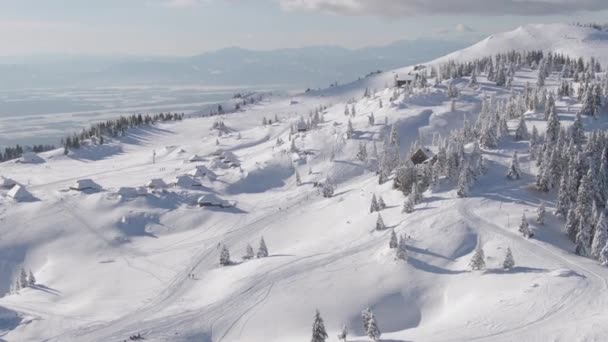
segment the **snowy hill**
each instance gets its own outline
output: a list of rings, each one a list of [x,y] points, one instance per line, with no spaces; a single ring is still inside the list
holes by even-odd
[[[589,27],[581,27],[565,24],[538,24],[521,26],[513,31],[493,35],[470,47],[447,55],[437,61],[458,60],[467,60],[495,54],[508,52],[509,50],[528,51],[536,50],[549,51],[565,54],[576,58],[580,57],[587,58],[596,57],[604,64],[608,63],[608,32]]]
[[[8,196],[12,189],[0,189],[0,294],[0,341],[135,341],[140,335],[147,341],[310,341],[315,310],[319,310],[331,341],[336,341],[344,323],[349,328],[348,341],[371,341],[360,320],[362,311],[370,307],[385,341],[602,341],[608,339],[608,269],[593,258],[575,255],[575,245],[564,232],[564,219],[553,214],[560,207],[558,179],[545,180],[558,186],[543,192],[543,181],[560,163],[550,163],[551,156],[581,155],[569,159],[572,165],[602,170],[599,163],[582,164],[584,160],[596,160],[605,138],[595,138],[595,144],[573,143],[578,122],[586,132],[607,127],[608,111],[576,120],[576,113],[585,109],[576,94],[582,83],[564,74],[562,61],[545,62],[539,55],[529,55],[531,62],[477,60],[469,70],[434,62],[441,80],[431,76],[403,88],[394,88],[394,75],[413,70],[413,66],[375,76],[350,84],[287,98],[271,97],[229,115],[196,118],[128,130],[127,134],[101,145],[87,145],[64,156],[63,149],[40,154],[36,163],[0,163],[0,176],[15,180],[30,196],[21,199]],[[539,35],[551,31],[582,39],[566,53],[608,60],[608,41],[588,39],[592,29],[560,25],[533,25],[495,37],[441,59],[471,61],[496,55],[500,48],[531,50],[532,45],[517,37],[537,32],[537,44],[559,50],[564,36]],[[558,117],[563,128],[559,152],[549,153],[551,120]],[[598,71],[590,82],[599,89],[605,104],[608,91],[605,71]],[[430,160],[415,167],[409,161],[413,151],[423,153]],[[476,254],[486,265],[481,270],[471,271],[470,262]],[[519,232],[523,213],[534,237]],[[399,248],[389,248],[392,233],[403,238]],[[514,267],[503,267],[508,248],[514,256]],[[547,207],[545,220],[535,221],[541,204]],[[373,197],[381,198],[386,206],[370,209]],[[571,172],[575,191],[582,171]],[[523,134],[522,126],[539,131],[541,135]],[[561,95],[565,79],[575,89]],[[263,237],[269,255],[257,249]],[[593,211],[599,218],[604,210],[600,205]],[[576,78],[588,78],[586,71],[577,72]],[[505,177],[515,166],[517,177]],[[544,105],[552,115],[546,121]],[[555,105],[547,99],[555,93]]]

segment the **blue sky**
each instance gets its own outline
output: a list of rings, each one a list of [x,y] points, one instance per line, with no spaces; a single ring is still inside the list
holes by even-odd
[[[608,0],[314,0],[0,0],[0,55],[41,54],[136,54],[189,55],[231,46],[260,49],[268,49],[314,45],[338,45],[350,47],[384,44],[397,40],[427,38],[474,41],[486,35],[511,29],[525,23],[589,21],[597,22],[608,21]],[[581,8],[591,11],[574,11]]]

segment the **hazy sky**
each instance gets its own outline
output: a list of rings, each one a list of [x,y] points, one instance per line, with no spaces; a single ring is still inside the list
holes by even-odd
[[[381,44],[403,39],[431,38],[476,40],[485,35],[510,29],[528,22],[597,22],[608,21],[608,0],[0,0],[0,55],[69,53],[74,54],[152,54],[179,55],[194,54],[229,46],[263,49],[331,44],[353,47]]]

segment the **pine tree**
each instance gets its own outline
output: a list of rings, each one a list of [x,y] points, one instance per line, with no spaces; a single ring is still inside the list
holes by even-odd
[[[567,215],[565,227],[566,232],[569,238],[573,241],[575,241],[578,234],[579,224],[576,212],[574,208],[570,208]]]
[[[253,259],[255,256],[254,251],[251,245],[249,244],[247,244],[246,248],[246,252],[244,256],[243,255],[243,259],[248,260]]]
[[[483,250],[481,246],[479,245],[478,245],[472,258],[469,265],[472,270],[481,270],[485,269],[485,255]]]
[[[232,263],[230,259],[230,254],[228,249],[226,245],[222,245],[222,248],[220,254],[220,265],[225,266],[229,265]]]
[[[506,270],[510,270],[515,266],[515,262],[513,257],[512,252],[510,248],[507,248],[507,250],[504,261],[503,262],[503,268]]]
[[[331,198],[334,194],[336,188],[331,178],[328,177],[322,186],[322,193],[323,197],[327,198]]]
[[[413,213],[414,211],[414,205],[410,199],[408,197],[404,202],[403,208],[402,209],[402,213]]]
[[[380,210],[379,207],[379,205],[375,194],[373,194],[371,203],[370,208],[370,213],[376,212]]]
[[[541,202],[540,206],[537,209],[537,215],[536,222],[539,224],[544,225],[544,223],[546,212],[546,208],[544,202]]]
[[[23,288],[21,289],[28,287],[29,284],[27,274],[23,268],[21,268],[19,280],[20,284],[20,288]]]
[[[457,195],[461,198],[467,197],[469,184],[468,168],[465,164],[461,170],[458,182]]]
[[[559,217],[566,218],[568,214],[568,211],[570,207],[570,197],[568,193],[568,179],[564,176],[561,180],[559,189],[558,196],[557,204],[555,214]]]
[[[302,185],[302,181],[299,173],[296,169],[295,173],[296,179],[296,186],[300,186]]]
[[[515,139],[516,141],[520,141],[529,139],[529,135],[527,126],[523,114],[520,118],[517,128],[515,132]]]
[[[592,220],[593,200],[591,191],[592,179],[591,181],[592,173],[590,169],[589,172],[582,178],[577,197],[576,206],[576,210],[575,210],[578,223],[578,231],[575,239],[576,247],[576,253],[579,255],[586,256],[590,255],[591,250],[592,228]]]
[[[397,254],[396,252],[397,259],[405,261],[409,260],[408,259],[407,246],[405,236],[401,235],[398,242],[397,247]]]
[[[346,341],[348,334],[348,327],[344,324],[343,323],[341,331],[338,335],[338,337],[339,341],[346,342]]]
[[[570,127],[570,133],[573,140],[575,144],[583,144],[584,140],[585,140],[584,129],[580,112],[578,113],[577,113],[576,117],[573,123]]]
[[[561,125],[557,114],[554,106],[550,113],[546,131],[546,139],[547,143],[552,144],[556,143],[558,139]]]
[[[386,209],[387,206],[383,199],[381,195],[380,195],[378,199],[378,204],[379,210],[383,210]]]
[[[29,286],[35,285],[36,283],[36,279],[32,271],[30,270],[29,269],[28,277],[27,281]]]
[[[606,244],[602,250],[601,250],[599,258],[600,263],[604,266],[608,266],[608,244]]]
[[[263,236],[260,240],[259,247],[256,255],[258,259],[259,258],[263,258],[268,257],[269,253],[264,239]]]
[[[362,162],[366,162],[368,158],[367,148],[366,146],[362,141],[359,145],[359,150],[357,154],[357,158]]]
[[[595,232],[591,248],[591,256],[594,258],[599,259],[602,250],[606,245],[608,241],[608,217],[606,217],[606,210],[603,210],[600,215],[598,219],[597,223],[595,227]]]
[[[525,214],[522,214],[522,217],[521,222],[519,227],[519,231],[524,237],[529,238],[533,237],[533,235],[531,232],[529,228],[529,225],[526,217]]]
[[[325,342],[328,337],[328,335],[325,328],[323,320],[321,317],[320,312],[316,310],[314,323],[313,324],[312,331],[312,335],[311,342]]]
[[[366,333],[368,337],[374,341],[378,342],[381,335],[381,333],[379,329],[374,315],[370,308],[367,308],[362,314],[363,322]]]
[[[349,120],[347,126],[346,137],[347,139],[351,139],[353,138],[354,130],[351,120]]]
[[[291,139],[291,141],[290,152],[294,153],[298,151],[295,141],[297,139]]]
[[[386,227],[384,223],[381,215],[379,213],[378,215],[376,224],[376,228],[374,228],[378,231],[381,231],[386,229]]]
[[[471,74],[471,77],[469,83],[469,87],[473,87],[477,86],[478,83],[477,78],[477,69],[475,68],[473,68],[473,70]]]
[[[512,180],[516,180],[520,179],[521,175],[521,172],[518,159],[518,155],[517,151],[515,151],[512,158],[511,163],[508,170],[507,177],[508,178]]]
[[[397,236],[394,230],[395,229],[391,230],[391,234],[389,244],[389,248],[392,249],[396,249],[398,246],[398,241]]]

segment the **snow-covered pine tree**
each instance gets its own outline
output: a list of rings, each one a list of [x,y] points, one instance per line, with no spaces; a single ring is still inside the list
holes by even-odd
[[[370,213],[371,213],[379,211],[379,205],[375,194],[373,194],[370,207]]]
[[[269,253],[265,242],[264,237],[261,237],[258,250],[256,255],[258,259],[259,258],[263,258],[268,257]]]
[[[28,282],[28,286],[31,286],[36,284],[36,279],[32,271],[30,270],[29,270],[27,282]]]
[[[513,258],[512,252],[510,248],[507,248],[507,250],[504,261],[503,262],[503,268],[506,270],[511,270],[515,265],[514,256]]]
[[[359,150],[357,154],[357,158],[362,162],[366,162],[368,157],[367,149],[366,145],[362,142],[360,142],[359,145]]]
[[[370,308],[368,308],[362,313],[362,317],[364,321],[365,332],[369,338],[376,342],[380,340],[381,333],[378,327],[378,325],[374,315]]]
[[[549,115],[545,137],[547,143],[552,145],[556,143],[558,139],[561,125],[558,116],[556,112],[555,106],[553,106]]]
[[[312,331],[312,335],[311,342],[325,342],[328,337],[323,320],[318,310],[316,310],[314,323],[313,324]]]
[[[378,206],[379,210],[383,210],[386,209],[387,206],[383,199],[381,195],[378,198]]]
[[[420,191],[419,190],[418,185],[415,181],[411,186],[411,190],[409,194],[409,198],[413,204],[417,204],[421,202],[422,200],[422,195]]]
[[[377,231],[381,231],[386,229],[386,227],[383,221],[381,214],[378,214],[377,220],[375,228]]]
[[[461,198],[463,198],[467,197],[468,193],[469,184],[468,167],[464,165],[461,170],[458,181],[457,190],[457,196]]]
[[[575,241],[578,234],[579,224],[577,216],[575,209],[571,207],[568,211],[567,218],[566,216],[565,230],[569,238],[573,241]]]
[[[413,213],[414,211],[414,205],[410,199],[408,198],[405,199],[402,210],[402,213]]]
[[[599,260],[602,266],[608,266],[608,244],[606,244],[600,253]]]
[[[226,245],[222,245],[222,248],[220,254],[220,265],[225,266],[229,265],[232,263],[230,259],[230,254],[228,249]]]
[[[25,268],[21,268],[20,273],[19,281],[20,283],[20,288],[22,289],[28,287],[29,284],[27,274],[24,269]]]
[[[251,245],[247,243],[245,255],[244,254],[243,259],[248,260],[253,259],[255,256],[254,251]]]
[[[338,335],[338,337],[339,341],[346,342],[348,334],[348,329],[347,325],[343,324],[342,327],[341,331]]]
[[[327,198],[331,198],[332,197],[334,193],[336,188],[334,184],[332,179],[329,177],[327,177],[326,181],[323,183],[322,188],[322,193],[323,197]]]
[[[518,159],[518,155],[517,151],[515,151],[512,158],[506,177],[512,180],[516,180],[520,179],[521,175],[521,172]]]
[[[522,214],[522,217],[518,231],[525,237],[528,238],[534,237],[530,230],[528,222],[526,217],[525,214]]]
[[[397,259],[401,260],[406,261],[408,260],[408,256],[407,249],[406,240],[404,235],[401,235],[398,242],[396,255]]]
[[[469,265],[471,269],[471,270],[475,271],[476,270],[481,270],[485,269],[485,255],[483,249],[479,243],[477,247],[478,248],[476,248],[472,258]]]
[[[537,215],[536,222],[539,224],[544,225],[545,218],[546,212],[546,208],[544,202],[541,202],[540,206],[537,209]]]
[[[398,246],[398,241],[397,236],[394,230],[395,229],[392,229],[389,243],[389,248],[392,249],[396,249]]]
[[[294,153],[298,151],[295,141],[297,139],[291,139],[291,143],[290,150],[291,153]]]
[[[351,120],[349,120],[347,126],[346,137],[347,139],[351,139],[353,138],[354,130]]]
[[[518,125],[515,132],[515,139],[516,141],[520,141],[529,139],[529,134],[527,126],[523,114],[520,118]]]
[[[475,87],[478,85],[477,76],[477,70],[475,66],[472,71],[469,83],[469,87]]]
[[[589,256],[591,252],[591,248],[593,225],[593,219],[592,215],[593,207],[593,195],[591,192],[592,173],[590,169],[586,175],[582,178],[577,196],[576,205],[576,211],[575,209],[578,225],[578,230],[575,241],[576,245],[576,254],[584,256]]]
[[[556,216],[561,217],[565,219],[567,217],[570,206],[570,197],[568,193],[568,181],[567,177],[563,176],[560,183],[560,189],[559,187],[558,197],[555,214]]]
[[[591,256],[594,258],[599,259],[601,254],[602,249],[605,247],[608,241],[608,217],[606,217],[606,208],[600,214],[597,223],[595,227],[595,232],[592,243],[591,250]]]
[[[575,144],[583,144],[585,139],[584,129],[582,121],[582,117],[580,112],[578,112],[573,123],[570,127],[570,134]]]

